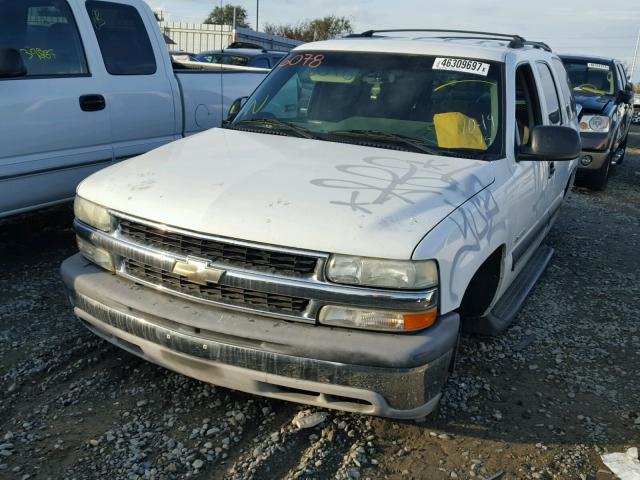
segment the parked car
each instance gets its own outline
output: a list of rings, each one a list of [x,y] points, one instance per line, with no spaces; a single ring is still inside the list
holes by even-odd
[[[195,53],[183,51],[181,50],[169,50],[169,54],[172,60],[177,61],[193,61],[196,55]]]
[[[598,190],[603,189],[606,185],[611,165],[622,163],[624,156],[633,113],[632,103],[633,95],[633,85],[628,81],[625,69],[621,62],[608,58],[584,56],[571,56],[563,55],[562,59],[572,84],[577,103],[582,107],[579,123],[583,147],[579,168],[576,177],[576,184]]]
[[[640,124],[640,93],[635,93],[634,97],[633,112],[633,117],[632,122],[635,124]]]
[[[287,52],[279,51],[269,51],[259,46],[245,43],[233,43],[226,49],[204,52],[193,57],[193,61],[208,63],[272,69],[280,60],[287,55]]]
[[[232,101],[240,95],[249,95],[267,73],[258,71],[210,72],[174,71],[165,42],[151,10],[143,0],[96,1],[92,0],[0,0],[0,147],[0,217],[72,200],[79,181],[101,168],[142,153],[174,140],[221,124]]]
[[[64,261],[60,270],[77,315],[93,333],[140,357],[204,381],[265,396],[331,408],[398,418],[422,418],[436,407],[453,360],[462,321],[468,331],[492,334],[507,328],[552,256],[552,248],[542,245],[570,187],[580,151],[577,118],[564,66],[546,45],[508,36],[469,34],[457,40],[387,37],[384,32],[367,32],[356,37],[307,44],[293,50],[246,101],[236,101],[229,124],[171,144],[90,176],[78,188],[75,225],[80,253]]]

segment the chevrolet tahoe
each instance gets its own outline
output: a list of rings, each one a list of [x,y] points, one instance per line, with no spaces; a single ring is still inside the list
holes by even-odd
[[[564,67],[548,46],[515,36],[471,32],[425,31],[371,31],[348,38],[304,44],[287,55],[249,98],[235,101],[225,128],[216,128],[175,142],[92,175],[79,186],[75,204],[78,253],[60,267],[76,316],[94,333],[135,355],[203,381],[268,397],[348,411],[405,419],[422,419],[436,408],[453,361],[460,330],[494,335],[509,326],[554,252],[542,243],[570,187],[580,149],[576,114]]]

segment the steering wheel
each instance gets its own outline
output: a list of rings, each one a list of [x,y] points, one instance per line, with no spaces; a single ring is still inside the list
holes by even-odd
[[[580,84],[582,85],[578,85],[577,88],[581,88],[585,87],[597,90],[599,90],[595,85],[591,84]]]

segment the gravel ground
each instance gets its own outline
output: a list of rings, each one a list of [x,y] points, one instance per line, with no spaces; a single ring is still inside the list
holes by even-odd
[[[319,410],[255,397],[205,384],[151,365],[94,337],[73,317],[58,277],[58,264],[75,251],[69,206],[0,221],[0,262],[4,274],[0,280],[0,478],[35,479],[156,479],[189,478],[209,479],[340,478],[613,479],[599,459],[600,454],[640,445],[640,334],[639,307],[640,227],[640,129],[633,130],[625,164],[615,167],[606,192],[572,191],[548,240],[557,254],[513,326],[499,338],[462,337],[457,368],[448,385],[440,411],[422,425]],[[298,428],[298,423],[318,423],[316,427]]]

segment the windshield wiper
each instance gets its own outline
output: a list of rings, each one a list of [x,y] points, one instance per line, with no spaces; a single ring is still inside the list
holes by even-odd
[[[317,138],[310,130],[292,123],[272,118],[260,118],[256,119],[251,119],[241,120],[228,126],[232,128],[244,125],[249,126],[260,126],[268,129],[270,126],[284,129],[292,132],[303,138],[312,139]]]
[[[389,142],[411,148],[415,151],[435,155],[440,155],[441,153],[435,148],[430,147],[420,140],[412,137],[386,132],[374,130],[355,129],[353,130],[340,130],[328,132],[328,135],[343,136],[348,136],[370,138],[375,141]]]

